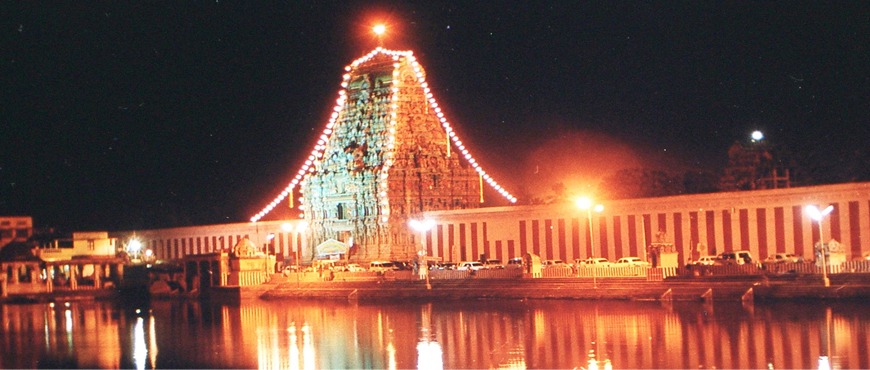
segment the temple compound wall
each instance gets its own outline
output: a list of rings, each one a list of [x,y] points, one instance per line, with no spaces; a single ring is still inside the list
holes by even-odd
[[[159,229],[114,232],[110,234],[125,244],[132,238],[138,239],[146,250],[150,250],[156,260],[182,260],[185,256],[221,253],[231,253],[234,246],[244,239],[248,239],[256,249],[255,253],[274,255],[280,264],[309,264],[314,252],[312,246],[307,237],[307,223],[303,220],[287,220],[285,221],[268,221],[222,224]]]
[[[821,222],[824,241],[837,240],[849,259],[861,258],[870,251],[870,182],[808,187],[719,193],[611,201],[603,201],[604,212],[593,213],[591,241],[587,213],[571,203],[547,205],[496,207],[459,210],[422,212],[419,216],[433,221],[435,226],[425,232],[414,232],[407,224],[401,225],[410,236],[415,250],[446,261],[478,260],[482,256],[504,260],[533,252],[543,259],[561,259],[567,262],[592,256],[600,256],[613,260],[625,256],[645,257],[647,246],[660,240],[675,244],[681,263],[702,255],[711,255],[732,250],[749,250],[758,260],[776,252],[791,252],[809,259],[815,259],[813,248],[819,237],[818,224],[807,216],[804,209],[806,205],[834,206],[834,210]],[[278,263],[309,265],[316,255],[304,219],[239,223],[111,233],[118,238],[136,236],[161,260],[181,259],[187,255],[229,251],[241,238],[248,238],[266,253],[275,253]],[[355,261],[372,260],[352,253],[350,258]]]
[[[822,222],[822,234],[826,243],[836,240],[848,259],[861,258],[870,251],[870,183],[845,184],[770,190],[732,192],[611,201],[602,201],[605,209],[600,213],[592,213],[592,232],[586,210],[579,209],[573,202],[549,205],[502,207],[447,211],[425,212],[422,217],[434,221],[435,227],[417,235],[417,245],[428,255],[451,261],[478,260],[482,257],[505,260],[531,253],[539,255],[543,259],[560,259],[568,262],[593,256],[607,258],[612,261],[624,256],[646,257],[646,246],[656,242],[674,243],[682,263],[699,257],[734,250],[749,250],[757,260],[779,252],[790,252],[810,260],[815,259],[814,245],[819,239],[819,225],[804,212],[807,205],[815,205],[822,208],[832,204],[835,208]]]

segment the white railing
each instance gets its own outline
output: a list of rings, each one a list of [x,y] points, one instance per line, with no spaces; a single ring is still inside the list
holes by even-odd
[[[596,277],[643,277],[647,276],[649,268],[640,266],[622,266],[620,267],[584,267],[576,268],[577,272],[576,276],[581,277],[587,277],[591,278]]]

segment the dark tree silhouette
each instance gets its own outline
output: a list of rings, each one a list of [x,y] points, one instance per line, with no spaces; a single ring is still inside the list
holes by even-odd
[[[663,171],[638,168],[620,170],[612,175],[605,177],[602,181],[601,188],[608,192],[612,199],[642,198],[675,195],[684,193],[683,180],[678,176],[672,176]]]

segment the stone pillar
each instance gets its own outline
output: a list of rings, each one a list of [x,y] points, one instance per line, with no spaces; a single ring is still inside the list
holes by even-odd
[[[40,269],[38,264],[35,265],[29,268],[30,276],[30,281],[32,285],[34,285],[38,284],[39,278]]]
[[[13,263],[12,266],[12,270],[11,281],[9,281],[13,284],[17,284],[19,281],[19,270],[21,266],[17,263]]]
[[[69,267],[69,272],[70,270],[69,277],[70,289],[73,290],[77,290],[77,284],[78,286],[77,277],[77,266],[73,265],[68,265]]]
[[[96,289],[98,289],[102,288],[101,278],[103,273],[104,266],[101,264],[95,264],[94,267],[94,285]]]
[[[118,263],[114,265],[115,273],[116,278],[115,279],[116,286],[121,286],[122,282],[123,284],[124,265],[120,263]]]
[[[52,293],[53,291],[53,281],[52,274],[53,276],[54,266],[52,265],[46,265],[46,289],[48,293]]]

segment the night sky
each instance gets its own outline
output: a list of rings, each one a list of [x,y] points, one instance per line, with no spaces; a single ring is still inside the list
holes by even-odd
[[[345,66],[378,45],[369,28],[379,19],[389,24],[384,48],[414,51],[445,114],[480,164],[515,195],[544,192],[561,181],[573,192],[592,191],[603,176],[617,169],[641,167],[677,171],[722,172],[729,146],[759,128],[770,142],[787,148],[805,165],[812,182],[870,181],[870,2],[748,2],[608,1],[591,3],[520,1],[401,2],[393,5],[363,2],[228,2],[221,0],[206,2],[1,2],[0,12],[0,215],[30,215],[36,226],[69,230],[127,230],[246,221],[286,186],[312,148],[333,108]],[[488,204],[502,205],[491,195]]]

